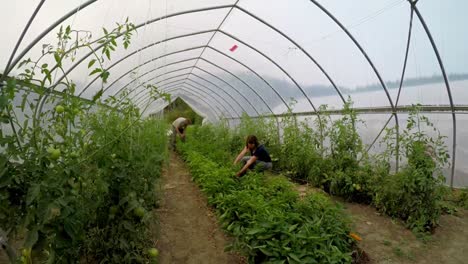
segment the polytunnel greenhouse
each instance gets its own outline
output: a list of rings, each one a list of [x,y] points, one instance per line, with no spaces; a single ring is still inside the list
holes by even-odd
[[[468,256],[468,36],[467,1],[372,0],[350,1],[326,0],[269,1],[263,0],[132,0],[19,0],[2,2],[0,58],[0,263],[467,263]]]

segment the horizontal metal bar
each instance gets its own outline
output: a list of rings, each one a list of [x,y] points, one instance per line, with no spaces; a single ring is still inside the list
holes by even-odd
[[[441,114],[452,114],[452,107],[449,105],[442,105],[444,106],[436,105],[421,105],[420,108],[420,112],[424,113]],[[393,113],[392,107],[371,107],[367,108],[363,108],[353,108],[353,112],[354,111],[359,114],[384,114]],[[454,111],[458,114],[468,114],[468,105],[460,105],[454,107]],[[414,107],[410,105],[404,105],[396,107],[396,111],[402,113],[408,113]],[[321,111],[321,113],[333,115],[341,115],[343,110],[338,108],[337,110],[331,110]],[[306,111],[308,112],[303,112],[291,113],[295,116],[307,116],[316,115],[316,112]],[[267,115],[252,117],[251,118],[276,117],[285,117],[290,115],[288,114],[279,114],[275,115]]]

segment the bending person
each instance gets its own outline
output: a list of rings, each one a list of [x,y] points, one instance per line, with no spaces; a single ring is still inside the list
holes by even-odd
[[[182,117],[178,117],[172,124],[172,132],[171,145],[173,149],[175,149],[176,141],[176,137],[179,136],[182,141],[183,141],[184,143],[186,134],[185,133],[186,127],[191,123],[190,119],[189,119]]]
[[[272,168],[272,162],[271,158],[269,154],[263,145],[259,145],[257,137],[254,135],[249,135],[246,141],[246,145],[236,158],[233,164],[237,164],[240,161],[243,166],[241,170],[236,174],[237,177],[241,177],[250,169],[254,169],[257,171],[261,171],[268,170]],[[244,156],[249,152],[250,150],[250,156]]]

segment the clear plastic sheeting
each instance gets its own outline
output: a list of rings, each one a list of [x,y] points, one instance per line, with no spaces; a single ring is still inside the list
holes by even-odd
[[[206,49],[204,56],[208,61],[213,62],[217,65],[222,65],[223,68],[236,75],[232,76],[224,72],[218,77],[228,78],[232,80],[235,79],[238,84],[239,91],[247,95],[250,93],[249,86],[256,90],[259,95],[273,110],[275,114],[281,113],[287,109],[286,106],[288,102],[278,90],[280,88],[274,86],[255,69],[236,58],[234,58],[230,53],[228,58],[219,52],[212,49]],[[281,111],[274,111],[277,106],[281,107]],[[216,67],[212,64],[209,64],[213,67]]]
[[[394,119],[393,119],[391,114],[361,114],[356,117],[360,120],[356,123],[356,127],[357,131],[361,137],[363,144],[369,148],[369,154],[377,154],[382,152],[386,148],[381,144],[382,140],[385,135],[385,129],[391,127],[395,125]]]
[[[468,144],[466,140],[461,140],[460,144],[457,145],[456,162],[454,177],[454,187],[468,187],[468,163],[466,162],[468,159]],[[457,114],[457,132],[465,138],[468,133],[468,114]]]
[[[206,104],[198,98],[189,94],[185,93],[182,91],[183,92],[178,92],[174,94],[174,96],[179,97],[187,102],[189,106],[193,108],[196,113],[203,117],[204,117],[213,122],[216,122],[220,117],[215,114],[213,114],[214,112],[210,108],[210,107],[214,107],[218,110],[216,111],[221,111],[218,106],[211,106],[207,104]]]
[[[419,128],[424,134],[428,135],[433,138],[437,138],[439,135],[443,137],[443,141],[445,144],[447,152],[450,156],[449,160],[450,164],[447,164],[443,171],[445,178],[445,184],[451,184],[451,170],[453,147],[453,126],[452,115],[444,113],[438,114],[423,112],[421,114],[428,118],[433,125],[437,129],[435,130],[431,127],[427,126],[422,123],[420,124]],[[408,118],[408,114],[398,114],[400,129],[401,132],[405,127],[406,129]],[[458,145],[466,148],[468,142],[458,142]],[[465,159],[468,157],[456,157],[461,159]],[[455,182],[452,184],[456,184]]]
[[[176,92],[170,101],[174,101],[179,97],[189,104],[189,106],[199,115],[210,122],[216,122],[219,117],[212,114],[212,110],[210,110],[208,106],[203,104],[195,97],[193,98],[189,95],[185,94],[182,92]],[[169,102],[159,99],[157,100],[149,103],[149,105],[145,105],[145,111],[143,114],[144,117],[161,114],[165,107],[169,106]]]
[[[95,41],[127,20],[136,26],[128,48],[122,46],[122,35],[116,38],[117,46],[108,56],[103,56],[100,43],[94,43],[78,51],[62,62],[63,70],[54,72],[45,88],[57,91],[63,90],[63,80],[76,84],[75,95],[89,100],[102,91],[102,99],[123,94],[143,110],[145,116],[160,112],[168,103],[152,96],[151,87],[183,99],[212,123],[223,120],[236,127],[243,113],[253,117],[264,116],[277,116],[291,111],[301,118],[317,118],[315,111],[322,105],[327,105],[333,119],[339,118],[344,101],[350,100],[367,126],[357,126],[365,144],[371,145],[386,123],[390,127],[396,126],[395,114],[402,129],[405,125],[409,109],[415,104],[420,104],[424,114],[438,127],[445,139],[454,168],[446,168],[447,181],[456,186],[467,186],[468,167],[463,164],[468,148],[465,143],[468,106],[468,34],[466,13],[468,2],[463,0],[444,1],[372,0],[353,1],[327,0],[277,1],[257,0],[204,0],[194,1],[172,0],[139,0],[133,1],[111,0],[46,0],[3,1],[1,21],[4,25],[0,47],[0,70],[5,76],[20,78],[27,68],[18,66],[25,59],[37,60],[50,48],[57,48],[57,33],[69,26],[74,32],[69,44],[79,38]],[[89,66],[92,58],[105,57],[99,66],[110,72],[106,82],[91,72],[97,66]],[[56,67],[57,59],[47,55],[38,66]],[[378,140],[368,151],[375,153],[382,151]],[[46,73],[38,69],[34,79],[45,79]],[[38,95],[29,95],[32,101]]]

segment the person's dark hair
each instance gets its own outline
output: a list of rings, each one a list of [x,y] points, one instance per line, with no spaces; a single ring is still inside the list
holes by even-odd
[[[258,141],[257,137],[254,135],[249,135],[246,140],[246,146],[250,143],[255,145],[255,148],[257,148],[259,144]]]

